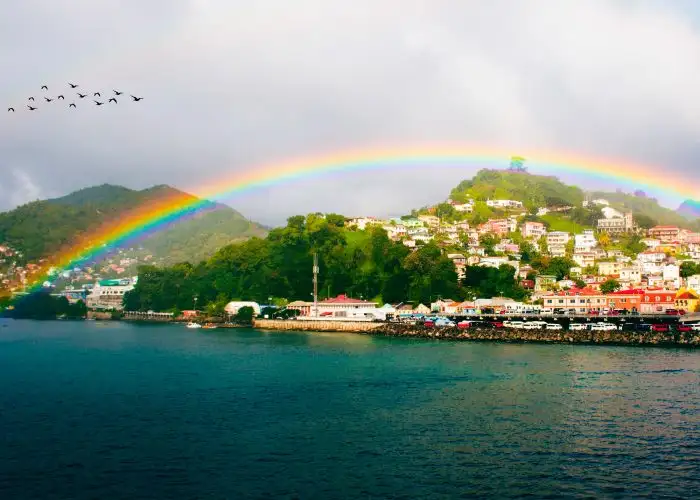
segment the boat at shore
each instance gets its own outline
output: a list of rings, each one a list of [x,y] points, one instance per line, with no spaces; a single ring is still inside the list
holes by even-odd
[[[216,324],[208,323],[202,326],[203,329],[217,329],[218,327]]]
[[[187,323],[186,327],[192,329],[197,329],[202,328],[202,325],[198,323],[194,322],[190,322],[188,323]]]

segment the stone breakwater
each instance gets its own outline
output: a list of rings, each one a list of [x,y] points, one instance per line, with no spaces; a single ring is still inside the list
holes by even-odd
[[[283,320],[261,319],[255,319],[253,327],[261,329],[293,331],[317,331],[344,332],[365,333],[374,331],[379,328],[384,326],[384,323],[350,321],[314,320],[310,321],[298,320]]]
[[[700,347],[700,336],[699,332],[667,333],[610,331],[565,331],[480,328],[461,329],[455,328],[440,328],[394,323],[331,321],[277,320],[255,319],[254,328],[271,330],[298,331],[345,332],[388,337],[442,339],[460,341],[476,341],[526,343],[544,343],[599,344],[638,346],[685,346]]]
[[[406,325],[389,323],[371,331],[372,335],[392,337],[442,339],[470,341],[481,341],[549,343],[596,344],[651,346],[700,346],[700,336],[697,332],[669,333],[612,331],[568,331],[524,330],[504,328],[500,329],[487,328],[481,329],[433,328],[420,325]]]

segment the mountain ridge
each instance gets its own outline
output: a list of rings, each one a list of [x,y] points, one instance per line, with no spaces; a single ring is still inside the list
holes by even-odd
[[[87,234],[104,224],[118,219],[137,207],[147,203],[167,202],[168,199],[197,201],[198,197],[164,184],[140,190],[136,190],[112,184],[85,187],[60,197],[31,202],[6,212],[0,212],[0,244],[4,243],[22,252],[27,261],[34,261],[68,245],[79,236]],[[178,261],[198,261],[210,257],[222,246],[234,241],[267,234],[266,228],[246,218],[230,206],[204,200],[203,204],[183,219],[167,224],[159,231],[142,239],[139,243],[144,249],[152,251],[155,257],[169,264]]]

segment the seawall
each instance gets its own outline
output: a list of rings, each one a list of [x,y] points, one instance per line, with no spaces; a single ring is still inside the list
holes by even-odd
[[[351,332],[360,333],[371,332],[385,325],[381,323],[365,322],[358,322],[323,320],[314,321],[293,320],[255,319],[254,324],[254,328],[275,330],[298,331],[312,331]]]
[[[280,320],[263,320],[255,320],[254,327],[259,329],[297,331],[350,332],[376,336],[414,338],[443,339],[461,341],[505,342],[522,343],[558,343],[600,345],[655,346],[700,347],[700,332],[676,332],[666,333],[610,331],[563,331],[480,328],[463,329],[453,328],[433,328],[420,325],[411,325],[392,323]]]

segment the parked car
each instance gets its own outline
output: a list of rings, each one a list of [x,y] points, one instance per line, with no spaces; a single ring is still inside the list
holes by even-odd
[[[692,324],[691,327],[693,331],[700,331],[700,324]]]
[[[523,328],[524,323],[520,321],[504,321],[503,323],[505,327],[510,328]]]
[[[667,309],[665,312],[666,315],[679,316],[683,315],[686,312],[681,310],[675,309]]]
[[[504,326],[504,322],[497,321],[493,321],[492,323],[491,321],[491,326],[493,326],[495,328],[503,328]]]
[[[434,322],[436,327],[454,327],[455,323],[452,321],[446,318],[439,318]]]
[[[693,331],[693,328],[689,325],[688,325],[681,324],[676,326],[676,331],[681,332],[689,332]]]
[[[426,327],[434,327],[435,325],[435,323],[431,320],[425,320],[423,324]]]
[[[592,316],[596,316],[600,315],[600,312],[597,310],[592,310],[594,309],[590,310],[589,309],[588,315]]]
[[[569,325],[569,330],[576,331],[582,330],[586,330],[589,326],[584,323],[573,323]]]
[[[664,333],[669,332],[669,325],[663,324],[653,324],[651,327],[651,331],[660,333]]]
[[[549,323],[547,324],[546,325],[546,330],[563,330],[563,328],[561,324],[555,323]]]
[[[610,331],[617,330],[617,328],[614,324],[608,323],[598,323],[591,326],[591,331]]]
[[[533,321],[524,323],[522,328],[528,330],[542,329],[546,327],[547,323],[543,321]]]

